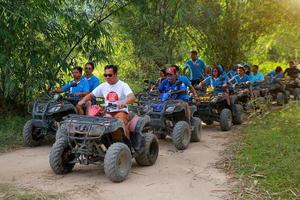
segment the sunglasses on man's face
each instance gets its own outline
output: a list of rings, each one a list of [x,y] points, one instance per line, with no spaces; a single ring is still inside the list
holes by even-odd
[[[167,73],[167,76],[173,76],[175,74]]]
[[[104,74],[104,77],[112,77],[114,75],[112,74]]]
[[[92,68],[90,67],[86,67],[85,70],[92,70]]]

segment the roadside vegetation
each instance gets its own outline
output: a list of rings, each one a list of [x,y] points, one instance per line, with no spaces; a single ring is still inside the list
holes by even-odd
[[[283,109],[274,111],[264,117],[258,117],[254,119],[243,128],[237,140],[230,149],[234,151],[231,157],[230,163],[234,170],[235,174],[241,181],[238,182],[238,189],[234,192],[239,198],[246,199],[300,199],[300,111],[300,105],[291,105]]]
[[[57,193],[58,194],[51,193],[39,192],[26,189],[17,188],[17,187],[11,185],[5,184],[0,184],[0,199],[9,200],[60,200],[65,199],[64,195]]]
[[[23,142],[22,135],[22,130],[25,123],[27,119],[27,117],[21,116],[6,116],[4,117],[0,117],[0,152],[4,152],[17,147],[21,146]]]

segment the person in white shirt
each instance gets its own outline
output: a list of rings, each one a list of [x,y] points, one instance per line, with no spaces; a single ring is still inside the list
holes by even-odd
[[[118,66],[114,65],[107,65],[104,70],[104,76],[106,81],[95,88],[92,92],[87,95],[77,104],[77,108],[80,114],[84,114],[83,105],[88,101],[95,97],[105,97],[105,105],[113,104],[117,106],[115,109],[110,109],[108,114],[115,118],[117,118],[123,121],[125,125],[129,122],[128,113],[128,109],[126,105],[131,104],[135,101],[135,97],[130,87],[124,82],[118,79]]]

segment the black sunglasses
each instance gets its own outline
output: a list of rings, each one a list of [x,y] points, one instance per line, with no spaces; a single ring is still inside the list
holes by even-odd
[[[167,76],[173,76],[175,74],[167,73]]]
[[[104,74],[104,77],[112,77],[114,75],[112,74]]]
[[[92,70],[92,68],[90,67],[86,67],[85,70]]]

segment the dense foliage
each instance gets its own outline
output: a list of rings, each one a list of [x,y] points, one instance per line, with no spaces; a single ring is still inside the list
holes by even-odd
[[[132,83],[136,83],[146,77],[154,77],[157,73],[157,68],[168,63],[182,64],[188,58],[190,49],[195,49],[199,51],[203,59],[209,64],[221,63],[227,67],[234,63],[250,61],[261,64],[268,61],[273,62],[284,62],[290,59],[299,60],[300,43],[299,4],[294,0],[279,1],[275,0],[219,0],[215,1],[199,0],[138,0],[123,0],[101,1],[89,0],[85,1],[75,0],[35,0],[19,1],[1,0],[0,5],[0,112],[11,110],[12,106],[26,109],[25,105],[48,86],[48,82],[54,80],[61,84],[72,66],[82,65],[89,60],[95,61],[101,67],[107,63],[115,63],[120,65],[122,77]]]

